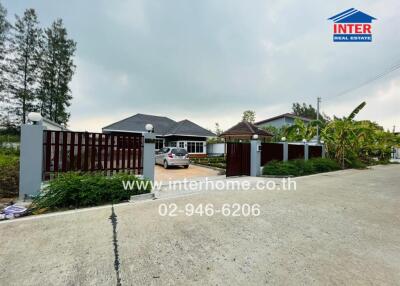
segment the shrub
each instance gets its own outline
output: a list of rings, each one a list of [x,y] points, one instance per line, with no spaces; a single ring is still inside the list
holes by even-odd
[[[303,160],[292,160],[284,162],[282,161],[272,161],[266,164],[263,169],[263,175],[295,176],[299,176],[319,173],[337,170],[341,169],[340,168],[336,161],[330,159],[322,158],[314,158],[307,161]]]
[[[132,175],[121,173],[108,177],[98,173],[91,174],[89,173],[79,173],[71,172],[60,175],[49,183],[48,187],[33,200],[32,207],[33,211],[61,209],[66,208],[75,208],[100,205],[110,203],[117,203],[123,201],[129,200],[130,196],[145,193],[151,192],[151,185],[144,180]],[[122,181],[143,181],[145,188],[139,189],[135,183],[132,190],[129,189],[125,190]]]
[[[5,148],[1,148],[0,151],[0,198],[9,198],[18,196],[19,172],[19,160],[18,156],[12,155],[13,151],[3,150]]]

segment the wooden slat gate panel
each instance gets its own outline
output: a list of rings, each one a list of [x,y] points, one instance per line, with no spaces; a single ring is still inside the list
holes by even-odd
[[[263,166],[273,160],[282,161],[283,159],[283,144],[279,143],[262,143],[261,146],[262,146],[261,157],[261,166]]]
[[[136,134],[113,135],[98,133],[45,130],[43,136],[43,180],[47,180],[52,178],[58,173],[72,171],[81,171],[102,172],[106,175],[111,175],[116,172],[126,172],[132,174],[142,174],[143,169],[142,158],[143,136]]]
[[[250,176],[250,143],[240,143],[228,142],[227,145],[226,173],[226,176],[239,176],[243,175]]]
[[[322,157],[322,146],[309,146],[309,158],[315,158]]]

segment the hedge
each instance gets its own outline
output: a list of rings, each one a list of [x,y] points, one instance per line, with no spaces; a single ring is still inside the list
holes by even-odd
[[[324,158],[314,158],[306,161],[304,160],[274,161],[272,161],[266,164],[263,168],[263,174],[266,175],[293,176],[300,176],[333,171],[341,169],[336,161],[330,159]]]
[[[41,212],[49,210],[95,206],[111,203],[116,203],[129,200],[132,195],[147,193],[151,192],[151,184],[146,180],[136,177],[138,176],[121,173],[108,177],[100,173],[83,173],[69,172],[60,175],[49,183],[49,184],[33,201],[32,206],[32,210]],[[141,181],[145,184],[146,188],[139,190],[135,183],[133,189],[124,189],[122,181]]]

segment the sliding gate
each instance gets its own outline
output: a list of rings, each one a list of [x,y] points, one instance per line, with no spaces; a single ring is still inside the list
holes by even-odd
[[[250,143],[227,142],[226,172],[226,176],[240,176],[244,175],[249,176],[250,174]]]
[[[96,172],[101,172],[107,175],[111,175],[116,172],[124,172],[132,174],[142,174],[143,169],[142,160],[143,136],[140,134],[109,134],[82,132],[62,131],[53,131],[45,130],[43,136],[43,180],[47,180],[53,178],[57,173],[71,171]]]

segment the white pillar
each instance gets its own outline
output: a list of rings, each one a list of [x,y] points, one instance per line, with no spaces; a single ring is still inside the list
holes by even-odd
[[[306,142],[304,145],[304,160],[308,160],[309,158],[309,146]]]
[[[261,157],[261,150],[260,152],[261,141],[257,140],[251,140],[250,161],[250,176],[258,176],[260,175]]]
[[[288,161],[288,144],[289,143],[285,142],[283,144],[283,161]]]
[[[155,139],[156,137],[154,133],[143,133],[144,137],[143,158],[143,176],[148,179],[154,182],[155,157]]]
[[[19,198],[22,200],[28,199],[38,194],[41,188],[43,164],[43,132],[44,128],[40,121],[35,125],[27,124],[21,125],[20,163],[19,186]]]

